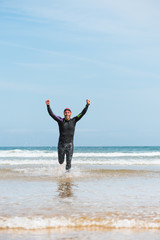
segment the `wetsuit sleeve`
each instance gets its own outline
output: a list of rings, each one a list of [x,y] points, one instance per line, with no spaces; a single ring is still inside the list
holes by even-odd
[[[47,105],[47,109],[49,114],[55,121],[59,122],[63,122],[63,119],[53,113],[50,107],[50,105]]]
[[[87,103],[85,107],[82,111],[82,112],[75,117],[76,121],[76,122],[80,120],[85,114],[87,112],[89,104],[88,106]]]

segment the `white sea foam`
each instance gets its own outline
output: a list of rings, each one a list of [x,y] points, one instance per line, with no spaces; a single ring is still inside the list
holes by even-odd
[[[160,158],[160,152],[145,152],[137,153],[139,152],[132,153],[115,152],[111,152],[109,153],[75,153],[74,156],[77,157],[154,157],[159,156]]]
[[[20,160],[15,159],[5,160],[6,159],[1,159],[0,161],[0,165],[49,165],[53,164],[53,165],[57,163],[56,161],[46,160],[38,159],[40,160],[24,159],[26,160],[22,159],[18,159]]]
[[[74,152],[74,156],[75,158],[84,157],[90,157],[97,158],[101,157],[102,158],[111,157],[115,158],[113,157],[159,157],[160,159],[160,151],[153,151],[151,152]],[[18,150],[0,150],[0,158],[52,158],[57,157],[57,151],[33,150],[22,150],[16,149]]]
[[[136,165],[160,165],[160,151],[156,151],[148,152],[150,151],[138,152],[120,152],[116,151],[114,152],[74,152],[73,157],[74,164],[81,165],[121,165],[119,166],[125,165],[129,166]],[[27,150],[17,149],[15,150],[0,150],[0,165],[2,166],[6,165],[11,166],[22,166],[22,165],[26,166],[29,165],[36,166],[40,165],[42,167],[56,166],[58,157],[57,151],[45,150]]]
[[[83,177],[84,175],[84,171],[81,171],[81,169],[77,167],[73,166],[69,172],[65,170],[65,164],[61,165],[60,165],[56,163],[54,166],[50,165],[46,166],[42,165],[43,166],[38,165],[33,167],[34,166],[20,166],[19,168],[18,164],[15,168],[9,167],[5,167],[3,170],[2,166],[0,170],[1,172],[1,176],[3,172],[4,174],[5,172],[5,176],[7,176],[7,172],[9,172],[9,176],[11,177],[12,175],[15,176],[35,177],[49,177],[60,178],[58,177],[68,178]]]
[[[118,229],[122,228],[133,229],[160,229],[160,221],[155,219],[148,219],[144,220],[134,219],[118,219],[112,218],[114,219],[101,218],[103,219],[95,218],[82,218],[84,217],[76,218],[72,217],[68,218],[62,216],[60,217],[54,217],[50,218],[40,217],[10,217],[8,218],[4,217],[0,217],[0,229],[20,229],[18,228],[30,230],[31,229],[35,230],[42,229],[51,228],[56,229],[54,228],[79,227],[98,227],[111,228]]]
[[[87,160],[86,159],[85,164],[91,165],[95,165],[93,164],[98,165],[160,165],[160,159],[153,159],[155,160],[151,159],[149,160],[141,159],[129,159],[125,160],[121,159],[122,160],[118,159],[114,159],[116,160],[110,159],[106,159],[104,160]],[[83,161],[76,161],[77,164],[82,164],[85,162]]]
[[[138,165],[160,165],[160,160],[159,158],[155,159],[148,159],[150,160],[142,159],[125,159],[127,160],[119,159],[98,159],[94,160],[92,159],[88,160],[88,158],[84,159],[77,159],[73,158],[74,164],[79,165],[125,165],[129,166]],[[38,165],[49,166],[53,166],[57,164],[57,159],[51,160],[40,160],[42,159],[36,160],[26,160],[18,159],[20,160],[15,159],[7,160],[1,159],[0,161],[0,165],[2,166],[6,165],[11,166],[34,165],[34,166]]]
[[[51,151],[53,152],[48,151],[34,150],[23,150],[18,149],[14,150],[1,150],[0,153],[0,158],[14,158],[12,157],[21,158],[49,158],[56,157],[57,155],[57,151]]]

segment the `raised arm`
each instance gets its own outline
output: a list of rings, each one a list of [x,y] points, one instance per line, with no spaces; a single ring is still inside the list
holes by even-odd
[[[85,107],[80,114],[79,114],[75,117],[76,119],[76,123],[78,121],[84,116],[88,109],[88,107],[90,104],[90,100],[87,99],[86,102],[86,106]]]
[[[53,113],[50,107],[50,100],[46,100],[47,109],[49,114],[54,120],[58,122],[62,122],[63,120],[63,119]]]

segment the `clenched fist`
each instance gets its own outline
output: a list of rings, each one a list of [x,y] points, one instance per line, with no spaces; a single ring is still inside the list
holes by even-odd
[[[46,105],[50,105],[50,100],[46,100]]]

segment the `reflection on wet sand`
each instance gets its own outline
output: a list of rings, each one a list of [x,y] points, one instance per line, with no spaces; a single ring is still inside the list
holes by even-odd
[[[59,181],[58,184],[58,190],[57,188],[58,196],[61,198],[65,198],[72,197],[74,196],[73,189],[74,185],[71,180],[72,179],[65,179],[67,180]]]

